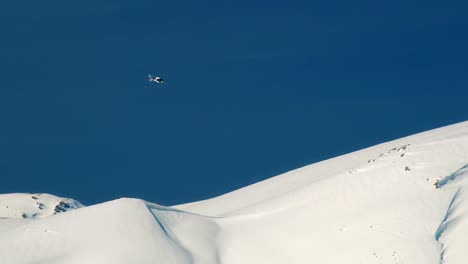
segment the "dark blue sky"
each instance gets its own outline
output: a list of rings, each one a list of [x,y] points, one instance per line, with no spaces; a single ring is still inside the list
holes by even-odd
[[[220,1],[158,1],[136,0],[96,1],[7,1],[0,3],[0,192],[45,192],[71,197],[89,204],[125,196],[136,197],[167,205],[209,198],[305,165],[410,134],[466,120],[468,116],[468,5],[462,1]],[[168,81],[162,87],[147,83],[147,73],[159,74]]]

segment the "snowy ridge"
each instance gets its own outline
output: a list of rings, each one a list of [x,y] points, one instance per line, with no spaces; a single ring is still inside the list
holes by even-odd
[[[59,197],[47,194],[2,194],[0,197],[0,218],[43,218],[51,215],[76,209],[83,207],[82,204],[72,199]]]
[[[55,214],[55,207],[49,205],[42,215],[34,215],[38,209],[31,195],[15,194],[21,202],[11,203],[7,211],[1,206],[10,201],[6,195],[0,197],[0,263],[16,264],[123,263],[214,264],[266,263],[276,264],[294,263],[310,263],[449,264],[468,263],[468,254],[465,249],[468,242],[468,121],[386,143],[307,166],[212,199],[171,207],[166,207],[136,199],[125,198]],[[30,217],[22,218],[18,212],[26,212]]]
[[[245,211],[251,206],[257,207],[264,201],[271,204],[272,200],[310,185],[322,180],[330,180],[330,178],[366,171],[387,167],[395,168],[396,164],[401,164],[403,170],[417,167],[430,161],[418,161],[418,154],[412,150],[425,146],[423,155],[438,155],[430,158],[437,159],[435,163],[440,163],[445,150],[449,152],[465,146],[458,146],[459,141],[466,144],[468,140],[468,121],[458,124],[437,129],[396,140],[310,165],[266,180],[209,200],[176,206],[180,208],[206,214],[218,214],[222,215],[231,213],[241,209]],[[437,179],[441,179],[442,175],[447,175],[455,170],[448,166],[436,166],[440,173],[432,173],[431,184]],[[454,162],[458,162],[460,168],[466,159],[467,155],[465,148],[450,154],[450,158],[454,155]],[[441,149],[436,152],[437,145],[447,145],[451,149]],[[389,166],[389,161],[394,164]]]

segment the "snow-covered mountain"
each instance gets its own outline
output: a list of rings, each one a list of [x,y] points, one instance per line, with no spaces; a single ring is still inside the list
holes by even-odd
[[[257,263],[280,264],[290,263],[351,264],[371,263],[390,264],[468,264],[468,145],[468,121],[386,143],[301,168],[212,199],[171,207],[160,206],[142,200],[126,198],[86,207],[73,200],[48,195],[12,194],[0,196],[0,263],[13,264],[73,264],[77,263],[102,264],[156,263],[175,264],[189,263],[206,264],[236,264]]]
[[[47,194],[19,194],[0,194],[0,217],[3,219],[14,219],[21,218],[25,219],[36,218],[44,218],[59,213],[81,208],[84,205],[72,199],[62,198]]]

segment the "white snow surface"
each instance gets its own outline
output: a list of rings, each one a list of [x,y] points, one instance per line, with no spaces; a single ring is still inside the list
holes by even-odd
[[[0,195],[0,263],[11,264],[108,264],[158,263],[173,264],[238,264],[257,263],[280,264],[290,263],[351,264],[372,263],[387,264],[468,264],[468,125],[468,121],[457,124],[418,134],[310,165],[208,200],[170,207],[161,206],[141,200],[125,198],[85,207],[73,200],[50,195],[12,194]],[[55,208],[62,200],[70,205],[65,212],[57,213]]]
[[[72,199],[58,197],[53,195],[45,194],[23,194],[16,193],[12,194],[0,194],[0,218],[5,219],[26,218],[42,218],[59,213],[83,207],[82,204]]]

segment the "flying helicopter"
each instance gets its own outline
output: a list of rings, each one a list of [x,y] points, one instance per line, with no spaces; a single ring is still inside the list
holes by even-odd
[[[164,79],[160,77],[156,76],[154,77],[150,74],[149,73],[148,78],[149,82],[153,82],[161,84],[164,83]]]

